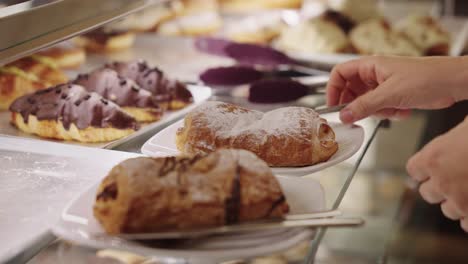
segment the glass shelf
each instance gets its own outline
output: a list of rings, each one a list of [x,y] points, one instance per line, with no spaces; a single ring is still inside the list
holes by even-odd
[[[0,40],[0,64],[4,64],[33,53],[33,52],[97,27],[101,25],[142,9],[150,5],[166,2],[162,0],[135,0],[131,1],[123,0],[41,0],[31,0],[0,8],[0,34],[2,37]]]

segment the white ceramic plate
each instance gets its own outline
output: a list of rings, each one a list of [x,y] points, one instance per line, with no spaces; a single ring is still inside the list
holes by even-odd
[[[52,229],[54,234],[66,240],[85,246],[96,248],[117,249],[147,256],[183,258],[195,263],[210,263],[241,258],[247,258],[266,255],[287,249],[313,236],[313,230],[297,228],[293,229],[284,229],[234,234],[223,236],[214,236],[206,238],[188,241],[181,245],[166,245],[162,247],[155,245],[150,246],[134,241],[129,241],[107,235],[94,218],[92,212],[92,207],[95,200],[97,185],[82,194],[68,205],[64,210],[59,221]],[[323,189],[319,182],[310,178],[296,178],[277,176],[290,207],[292,214],[319,212],[324,210],[325,198]]]
[[[340,123],[331,122],[329,123],[336,135],[336,140],[339,145],[339,150],[328,161],[311,166],[301,167],[282,167],[272,168],[274,173],[278,175],[283,175],[304,176],[324,169],[337,164],[349,158],[358,151],[362,144],[364,139],[364,130],[361,126],[355,125],[351,126]],[[143,154],[155,157],[175,156],[180,154],[176,146],[176,131],[181,127],[183,127],[183,120],[181,120],[161,131],[146,142],[141,149]]]

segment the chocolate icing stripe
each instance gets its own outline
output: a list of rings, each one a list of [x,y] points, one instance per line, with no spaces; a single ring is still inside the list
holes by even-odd
[[[236,173],[233,180],[232,186],[231,193],[230,197],[226,199],[225,204],[225,224],[229,225],[238,223],[239,221],[241,205],[241,193],[240,178],[241,168],[238,163],[236,169]]]
[[[275,201],[273,203],[271,207],[265,217],[266,218],[270,216],[274,211],[275,209],[286,201],[286,199],[284,195],[281,195],[280,198],[279,198]]]

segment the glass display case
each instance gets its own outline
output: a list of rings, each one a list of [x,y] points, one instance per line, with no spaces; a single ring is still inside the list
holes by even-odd
[[[390,121],[371,118],[358,122],[364,129],[365,138],[360,150],[345,162],[306,176],[319,182],[325,193],[325,210],[340,209],[343,213],[365,218],[366,225],[354,229],[340,228],[317,228],[312,238],[308,238],[289,249],[262,256],[234,259],[226,263],[247,263],[251,264],[268,263],[386,263],[387,259],[404,260],[398,243],[411,241],[405,234],[397,233],[408,220],[407,216],[414,204],[414,196],[399,163],[399,171],[384,168],[396,166],[390,162],[376,161],[377,152],[385,152],[385,158],[401,161],[416,148],[412,145],[400,155],[388,151],[389,143],[381,150],[382,140],[378,140],[380,133],[386,134],[394,128]],[[152,6],[165,4],[170,1],[156,0],[32,0],[28,1],[2,1],[0,11],[0,64],[6,64],[50,46]],[[34,209],[34,197],[39,196],[50,203],[50,207],[41,205],[39,210],[44,210],[58,218],[65,203],[82,192],[89,185],[96,182],[93,178],[82,179],[78,173],[72,174],[65,180],[62,175],[54,177],[36,168],[31,169],[27,165],[37,161],[46,167],[50,165],[48,156],[29,151],[28,142],[23,134],[12,134],[12,127],[6,127],[9,113],[0,113],[0,158],[0,198],[2,206],[9,208],[0,208],[0,223],[13,228],[19,228],[31,220],[23,219],[16,226],[14,213],[21,214]],[[70,76],[89,71],[111,61],[139,59],[143,58],[151,64],[160,66],[164,71],[187,83],[199,84],[198,73],[207,68],[233,64],[232,60],[203,54],[193,49],[193,38],[156,35],[152,32],[138,35],[132,48],[116,53],[89,55],[86,63],[77,69],[66,71]],[[138,255],[117,250],[94,249],[63,240],[46,231],[28,238],[28,242],[0,256],[8,256],[0,262],[37,264],[54,263],[146,263],[194,263],[215,264],[210,258],[198,263],[170,255]],[[106,156],[106,160],[118,160],[110,150],[125,152],[124,157],[133,157],[141,154],[141,146],[155,134],[182,118],[188,112],[184,112],[135,136],[103,145],[85,145],[94,148],[102,148],[110,151],[92,149],[99,155]],[[422,114],[418,113],[416,118],[411,121],[397,139],[392,138],[393,142],[407,144],[403,137],[409,131],[418,135],[422,126]],[[460,35],[460,51],[466,39],[468,28],[465,20],[450,20],[448,24],[455,25],[454,34]],[[215,90],[209,100],[225,101],[252,107],[244,98],[238,99]],[[84,166],[88,159],[75,153],[74,147],[83,148],[74,144],[65,144],[64,153],[71,152],[76,166]],[[323,94],[310,101],[304,100],[300,105],[313,108],[324,103]],[[20,185],[32,193],[15,196],[13,187]],[[50,139],[37,144],[31,143],[37,149],[46,149]],[[338,121],[338,114],[323,115],[327,120]],[[33,205],[22,210],[7,209],[16,208],[25,204]],[[11,236],[14,243],[21,241],[21,237]],[[301,66],[313,68],[313,64],[302,63]],[[280,106],[299,105],[294,101]],[[66,165],[56,169],[60,174]],[[47,222],[54,218],[47,215]],[[0,224],[0,235],[4,232]],[[51,188],[43,192],[41,188]],[[54,223],[44,223],[43,227]],[[23,174],[22,169],[30,171]],[[51,146],[51,151],[58,151]]]

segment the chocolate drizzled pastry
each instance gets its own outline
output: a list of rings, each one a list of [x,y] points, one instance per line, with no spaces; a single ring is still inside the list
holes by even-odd
[[[169,79],[162,71],[155,67],[151,68],[145,61],[141,60],[126,62],[116,62],[106,65],[106,67],[117,71],[119,75],[134,80],[141,88],[149,91],[160,98],[167,100],[170,104],[170,109],[179,109],[192,102],[193,102],[193,96],[187,88],[186,85],[176,80]]]
[[[90,92],[95,92],[107,99],[112,101],[122,107],[129,107],[150,108],[159,109],[162,115],[163,108],[161,108],[161,101],[158,101],[158,98],[148,91],[140,88],[133,80],[118,75],[116,71],[107,68],[103,68],[94,71],[88,74],[79,75],[72,83],[80,85]]]
[[[144,157],[126,160],[113,168],[109,174],[102,182],[97,192],[94,207],[94,215],[108,233],[114,234],[182,230],[217,226],[261,219],[281,218],[289,211],[289,207],[284,197],[280,186],[267,164],[250,152],[242,150],[224,149],[212,153],[206,156],[198,156],[193,158],[181,157],[151,158]]]
[[[78,129],[85,129],[91,127],[100,128],[137,129],[138,125],[135,119],[126,113],[118,106],[95,93],[90,93],[80,86],[71,84],[63,84],[23,96],[14,101],[10,107],[10,111],[20,114],[26,124],[33,115],[38,121],[47,120],[60,121],[65,129],[68,131],[73,123]]]

